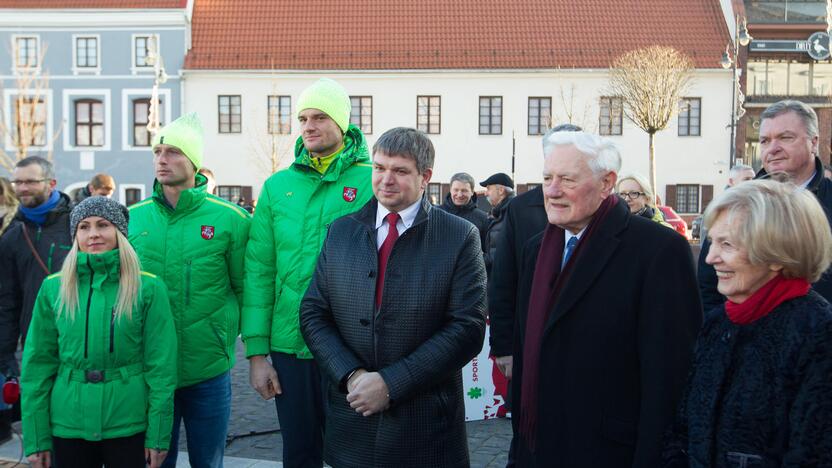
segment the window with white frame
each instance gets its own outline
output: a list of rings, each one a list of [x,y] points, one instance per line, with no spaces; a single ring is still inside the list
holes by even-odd
[[[529,97],[528,102],[528,135],[542,135],[551,127],[551,119],[552,101],[551,97]]]
[[[282,134],[287,135],[291,133],[291,96],[280,96],[270,95],[267,102],[268,108],[268,122],[267,122],[269,134]]]
[[[79,69],[95,69],[99,68],[98,46],[98,37],[92,36],[81,36],[75,38],[75,66]]]
[[[16,36],[14,39],[14,62],[16,68],[35,68],[39,67],[39,41],[37,36]]]
[[[148,61],[148,56],[150,52],[151,44],[154,40],[156,42],[156,46],[158,49],[158,40],[151,35],[138,35],[133,37],[134,43],[134,67],[139,68],[149,68],[153,66]]]
[[[12,141],[16,147],[25,146],[45,146],[47,142],[46,130],[47,110],[45,101],[42,97],[38,98],[26,96],[15,96],[13,102],[13,109],[14,115],[13,122],[14,128]]]
[[[701,98],[682,98],[680,102],[680,106],[678,118],[678,136],[701,136]]]
[[[502,96],[481,96],[479,99],[479,134],[484,135],[498,135],[502,134]]]
[[[84,99],[75,101],[75,146],[84,147],[95,147],[104,146],[105,141],[104,122],[104,105],[100,100]]]
[[[417,129],[428,134],[440,134],[441,130],[441,96],[417,96]]]
[[[604,136],[615,135],[623,135],[622,127],[623,117],[623,98],[614,96],[612,97],[601,97],[599,103],[600,107],[599,118],[599,134]]]
[[[350,96],[351,104],[351,108],[350,123],[360,128],[363,133],[367,135],[372,134],[372,96]]]
[[[150,98],[139,98],[132,101],[133,117],[133,146],[142,147],[150,146],[151,142],[151,134],[148,130],[150,107],[151,102]],[[160,98],[159,107],[159,121],[160,125],[164,125],[164,108],[163,103]]]

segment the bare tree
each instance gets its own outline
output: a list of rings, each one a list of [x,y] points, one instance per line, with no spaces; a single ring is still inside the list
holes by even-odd
[[[560,105],[554,106],[551,127],[566,123],[576,125],[586,130],[590,129],[593,123],[591,116],[591,108],[589,100],[583,100],[583,107],[576,103],[576,86],[573,81],[568,87],[564,86],[562,82],[559,86],[559,95]],[[597,120],[594,124],[597,128]]]
[[[650,46],[628,52],[617,58],[613,63],[610,70],[610,87],[612,94],[622,98],[624,105],[624,112],[628,119],[649,135],[649,157],[650,179],[653,190],[657,197],[656,169],[654,141],[655,133],[665,129],[673,116],[679,110],[680,100],[685,95],[693,80],[693,62],[688,56],[671,47],[661,46]]]
[[[0,165],[11,173],[17,161],[28,157],[32,146],[43,146],[49,148],[46,155],[47,160],[52,160],[54,144],[61,132],[64,123],[59,124],[53,135],[47,134],[47,106],[54,104],[47,101],[46,96],[49,85],[48,73],[42,73],[38,64],[43,64],[47,47],[43,43],[36,64],[29,63],[15,68],[15,77],[14,91],[10,97],[10,116],[4,116],[4,104],[2,100],[3,84],[0,80]],[[11,141],[13,152],[6,151],[5,140]]]

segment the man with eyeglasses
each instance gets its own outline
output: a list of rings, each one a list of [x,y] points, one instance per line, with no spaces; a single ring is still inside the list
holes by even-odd
[[[828,221],[832,226],[832,180],[825,178],[823,164],[818,156],[819,132],[817,115],[811,107],[797,100],[783,100],[771,105],[762,112],[759,139],[760,153],[763,167],[756,175],[755,179],[770,178],[788,181],[813,193],[824,208]],[[715,270],[704,262],[710,247],[710,240],[704,240],[701,250],[698,275],[700,294],[706,314],[726,301],[717,289],[717,276]],[[832,277],[829,270],[811,287],[826,299],[832,302]]]
[[[56,181],[53,165],[42,157],[32,156],[18,161],[12,173],[11,184],[21,204],[13,222],[0,239],[0,379],[19,376],[19,367],[15,357],[18,341],[25,342],[34,303],[41,284],[46,276],[59,271],[71,245],[69,218],[71,208],[70,197],[56,189]],[[11,415],[5,411],[0,414],[0,430]]]

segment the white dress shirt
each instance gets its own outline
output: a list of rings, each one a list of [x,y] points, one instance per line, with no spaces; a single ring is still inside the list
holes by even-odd
[[[577,236],[579,242],[587,227],[586,225],[583,229],[576,234],[571,233],[570,231],[566,229],[564,230],[565,234],[564,245],[564,251],[562,255],[562,262],[565,257],[566,251],[566,247],[568,244],[570,239]]]
[[[396,225],[399,236],[412,226],[421,205],[422,200],[421,198],[405,209],[399,212],[400,217]],[[388,234],[389,226],[385,218],[391,212],[379,202],[375,226],[377,231],[377,250],[381,247]]]

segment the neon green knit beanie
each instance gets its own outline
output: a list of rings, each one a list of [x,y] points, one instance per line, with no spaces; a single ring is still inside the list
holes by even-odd
[[[350,120],[351,104],[349,96],[344,88],[334,80],[326,78],[321,78],[302,92],[298,98],[297,107],[298,114],[304,110],[312,108],[320,110],[330,116],[345,134],[349,125]]]
[[[201,122],[197,114],[193,112],[182,116],[165,126],[155,135],[152,141],[152,147],[162,144],[174,146],[180,149],[186,157],[190,160],[197,170],[201,168],[203,157],[203,130]]]

